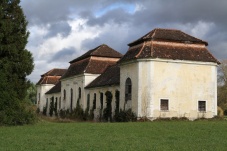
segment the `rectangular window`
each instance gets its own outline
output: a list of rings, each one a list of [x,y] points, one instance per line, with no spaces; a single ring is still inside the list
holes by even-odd
[[[161,99],[160,104],[160,109],[164,111],[169,110],[169,100],[167,99]]]
[[[101,109],[103,109],[103,93],[100,93],[100,99]]]
[[[206,101],[198,101],[198,111],[202,112],[206,111]]]

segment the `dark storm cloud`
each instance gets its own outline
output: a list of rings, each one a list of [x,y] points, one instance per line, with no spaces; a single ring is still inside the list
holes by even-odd
[[[83,31],[83,34],[89,27],[96,28],[97,26],[97,30],[104,29],[97,37],[93,38],[88,37],[88,38],[82,41],[81,49],[86,48],[88,50],[104,43],[117,50],[122,53],[126,52],[128,48],[127,44],[139,38],[150,31],[155,28],[176,28],[185,32],[191,34],[208,42],[209,44],[208,48],[214,56],[220,59],[227,58],[227,21],[226,17],[227,11],[227,0],[220,0],[216,1],[212,0],[189,0],[185,1],[181,0],[105,0],[65,0],[22,0],[21,4],[29,23],[29,27],[36,26],[50,27],[48,29],[47,35],[43,38],[44,40],[59,34],[66,36],[73,32],[68,24],[69,21],[76,20],[80,18],[88,20],[87,22],[78,27],[77,31]],[[67,48],[60,51],[49,60],[53,62],[58,61],[67,62],[74,58],[70,58],[74,53],[75,49]],[[135,7],[140,9],[134,12],[132,11],[128,11],[127,6]],[[199,24],[201,23],[205,25],[206,30],[202,31],[204,27]],[[34,42],[28,41],[31,45]],[[127,29],[127,33],[123,31]],[[118,5],[122,7],[117,7]]]
[[[53,56],[48,62],[68,62],[72,60],[74,56],[73,55],[75,52],[74,48],[70,47],[71,48],[65,48],[59,51],[54,55]]]
[[[65,37],[70,34],[71,30],[71,26],[66,22],[56,22],[58,23],[54,23],[50,25],[49,30],[46,36],[47,38],[49,37],[53,37],[57,35],[57,34],[61,34],[64,38]]]

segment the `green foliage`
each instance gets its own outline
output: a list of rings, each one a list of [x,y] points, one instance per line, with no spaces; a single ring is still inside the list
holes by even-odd
[[[47,115],[47,107],[43,107],[43,113],[42,111],[43,115]]]
[[[52,97],[51,100],[49,110],[49,114],[52,118],[54,111],[54,97]]]
[[[72,119],[79,120],[80,121],[84,120],[84,112],[80,104],[79,103],[80,99],[79,97],[77,101],[76,108],[73,110],[72,115]]]
[[[112,105],[111,107],[112,100],[112,93],[109,91],[108,91],[105,93],[106,97],[106,107],[103,111],[103,117],[104,121],[112,121]]]
[[[34,83],[30,83],[29,88],[27,90],[26,100],[27,100],[33,104],[36,104],[36,87]]]
[[[63,119],[66,118],[66,113],[67,115],[66,110],[61,109],[59,112],[60,119],[61,118]]]
[[[217,92],[218,99],[217,97],[218,106],[222,108],[223,110],[227,110],[227,84],[220,86],[218,86],[217,90],[218,94]]]
[[[26,29],[27,25],[27,22],[20,6],[19,7],[20,0],[2,0],[0,6],[0,67],[0,115],[1,117],[0,124],[12,125],[32,123],[36,120],[31,118],[35,117],[33,111],[21,108],[23,107],[29,108],[29,104],[26,100],[27,90],[30,86],[30,82],[25,77],[32,72],[34,67],[32,55],[29,51],[25,49],[27,43],[27,39],[29,34]]]
[[[54,111],[56,118],[58,116],[57,107],[57,101],[55,101],[54,107]]]
[[[133,122],[137,121],[137,117],[135,113],[131,111],[133,110],[132,109],[124,110],[120,109],[120,112],[119,113],[115,115],[115,121],[118,122],[131,122],[129,121]]]

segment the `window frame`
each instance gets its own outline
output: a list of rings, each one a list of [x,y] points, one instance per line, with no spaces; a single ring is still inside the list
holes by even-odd
[[[125,81],[125,100],[126,102],[132,100],[132,82],[131,78],[128,77]]]
[[[160,111],[169,111],[170,105],[170,100],[167,98],[161,98],[160,101]],[[162,101],[167,101],[167,109],[161,109],[163,108],[162,103]]]
[[[207,101],[203,100],[198,100],[198,104],[197,102],[198,108],[197,106],[198,112],[206,112],[207,105]],[[204,107],[205,105],[204,110],[200,110],[203,108],[201,106],[200,108],[200,103],[205,103]]]

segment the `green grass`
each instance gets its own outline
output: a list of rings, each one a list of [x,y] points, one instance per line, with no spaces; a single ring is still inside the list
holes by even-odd
[[[195,122],[187,121],[161,121],[157,122],[151,122],[119,123],[61,123],[41,122],[35,125],[31,125],[14,127],[0,127],[0,151],[29,150],[29,151],[40,150],[57,151],[72,150],[120,150],[158,150],[162,151],[167,150],[194,150],[192,151],[201,150],[217,150],[219,151],[227,149],[227,121],[193,121]]]

